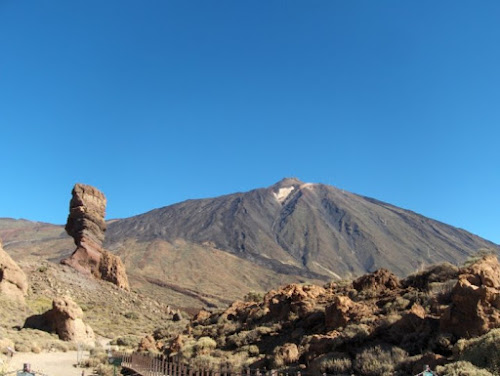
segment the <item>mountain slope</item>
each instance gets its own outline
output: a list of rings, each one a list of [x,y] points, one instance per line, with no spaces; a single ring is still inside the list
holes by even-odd
[[[112,222],[108,227],[106,246],[112,249],[120,249],[119,244],[126,239],[134,239],[139,243],[149,243],[160,239],[171,244],[181,239],[191,244],[203,245],[227,252],[279,273],[322,279],[342,278],[369,272],[381,267],[387,268],[400,275],[405,275],[424,265],[443,261],[460,262],[480,248],[499,248],[494,244],[467,232],[417,214],[379,201],[343,191],[331,186],[320,184],[307,184],[295,179],[285,179],[270,187],[208,199],[191,200],[159,209],[137,216]]]

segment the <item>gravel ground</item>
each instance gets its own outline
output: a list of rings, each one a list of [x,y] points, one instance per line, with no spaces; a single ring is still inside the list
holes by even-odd
[[[24,363],[30,363],[32,371],[36,374],[40,373],[50,376],[82,376],[82,370],[87,375],[91,374],[92,369],[87,369],[76,367],[77,359],[77,351],[69,351],[67,352],[54,352],[34,354],[35,353],[16,353],[12,359],[8,360],[8,371],[14,371],[22,369]],[[86,358],[89,356],[88,352],[84,352],[83,356]]]

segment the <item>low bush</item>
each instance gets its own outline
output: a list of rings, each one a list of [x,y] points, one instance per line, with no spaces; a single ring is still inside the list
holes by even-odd
[[[119,337],[113,340],[110,344],[129,348],[136,348],[140,340],[141,339],[137,336],[131,335],[129,335],[125,336]]]
[[[356,355],[354,366],[355,371],[364,376],[380,376],[385,375],[388,373],[394,372],[396,365],[402,362],[408,355],[403,349],[395,346],[384,346],[379,345],[366,348]]]
[[[438,366],[436,369],[437,374],[443,376],[495,376],[487,370],[479,368],[475,366],[469,362],[465,361],[457,361],[459,362],[450,363],[444,366]]]
[[[461,361],[467,361],[478,367],[485,368],[494,373],[500,373],[500,329],[494,329],[483,336],[467,340],[468,339],[462,339],[457,342],[453,350],[456,358]]]
[[[217,345],[216,341],[209,337],[200,337],[196,342],[194,346],[197,355],[206,355],[208,354],[217,347]]]
[[[352,361],[348,354],[342,353],[329,353],[322,355],[315,359],[312,364],[312,368],[317,370],[322,373],[332,374],[336,375],[351,374],[352,370]]]

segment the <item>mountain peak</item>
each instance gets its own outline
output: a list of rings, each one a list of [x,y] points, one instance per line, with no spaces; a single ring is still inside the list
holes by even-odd
[[[289,188],[293,186],[299,186],[304,184],[304,182],[303,182],[297,178],[293,177],[285,177],[276,183],[271,187],[276,188]]]

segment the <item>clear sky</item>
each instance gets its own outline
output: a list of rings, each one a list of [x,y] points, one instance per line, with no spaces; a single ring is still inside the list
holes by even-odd
[[[61,224],[66,222],[71,188],[78,181],[100,188],[108,198],[107,218],[127,217],[191,198],[211,197],[270,185],[284,177],[293,176],[307,182],[322,182],[410,209],[500,243],[500,1],[490,1],[314,1],[274,0],[250,1],[136,1],[0,0],[0,217],[22,218]]]

